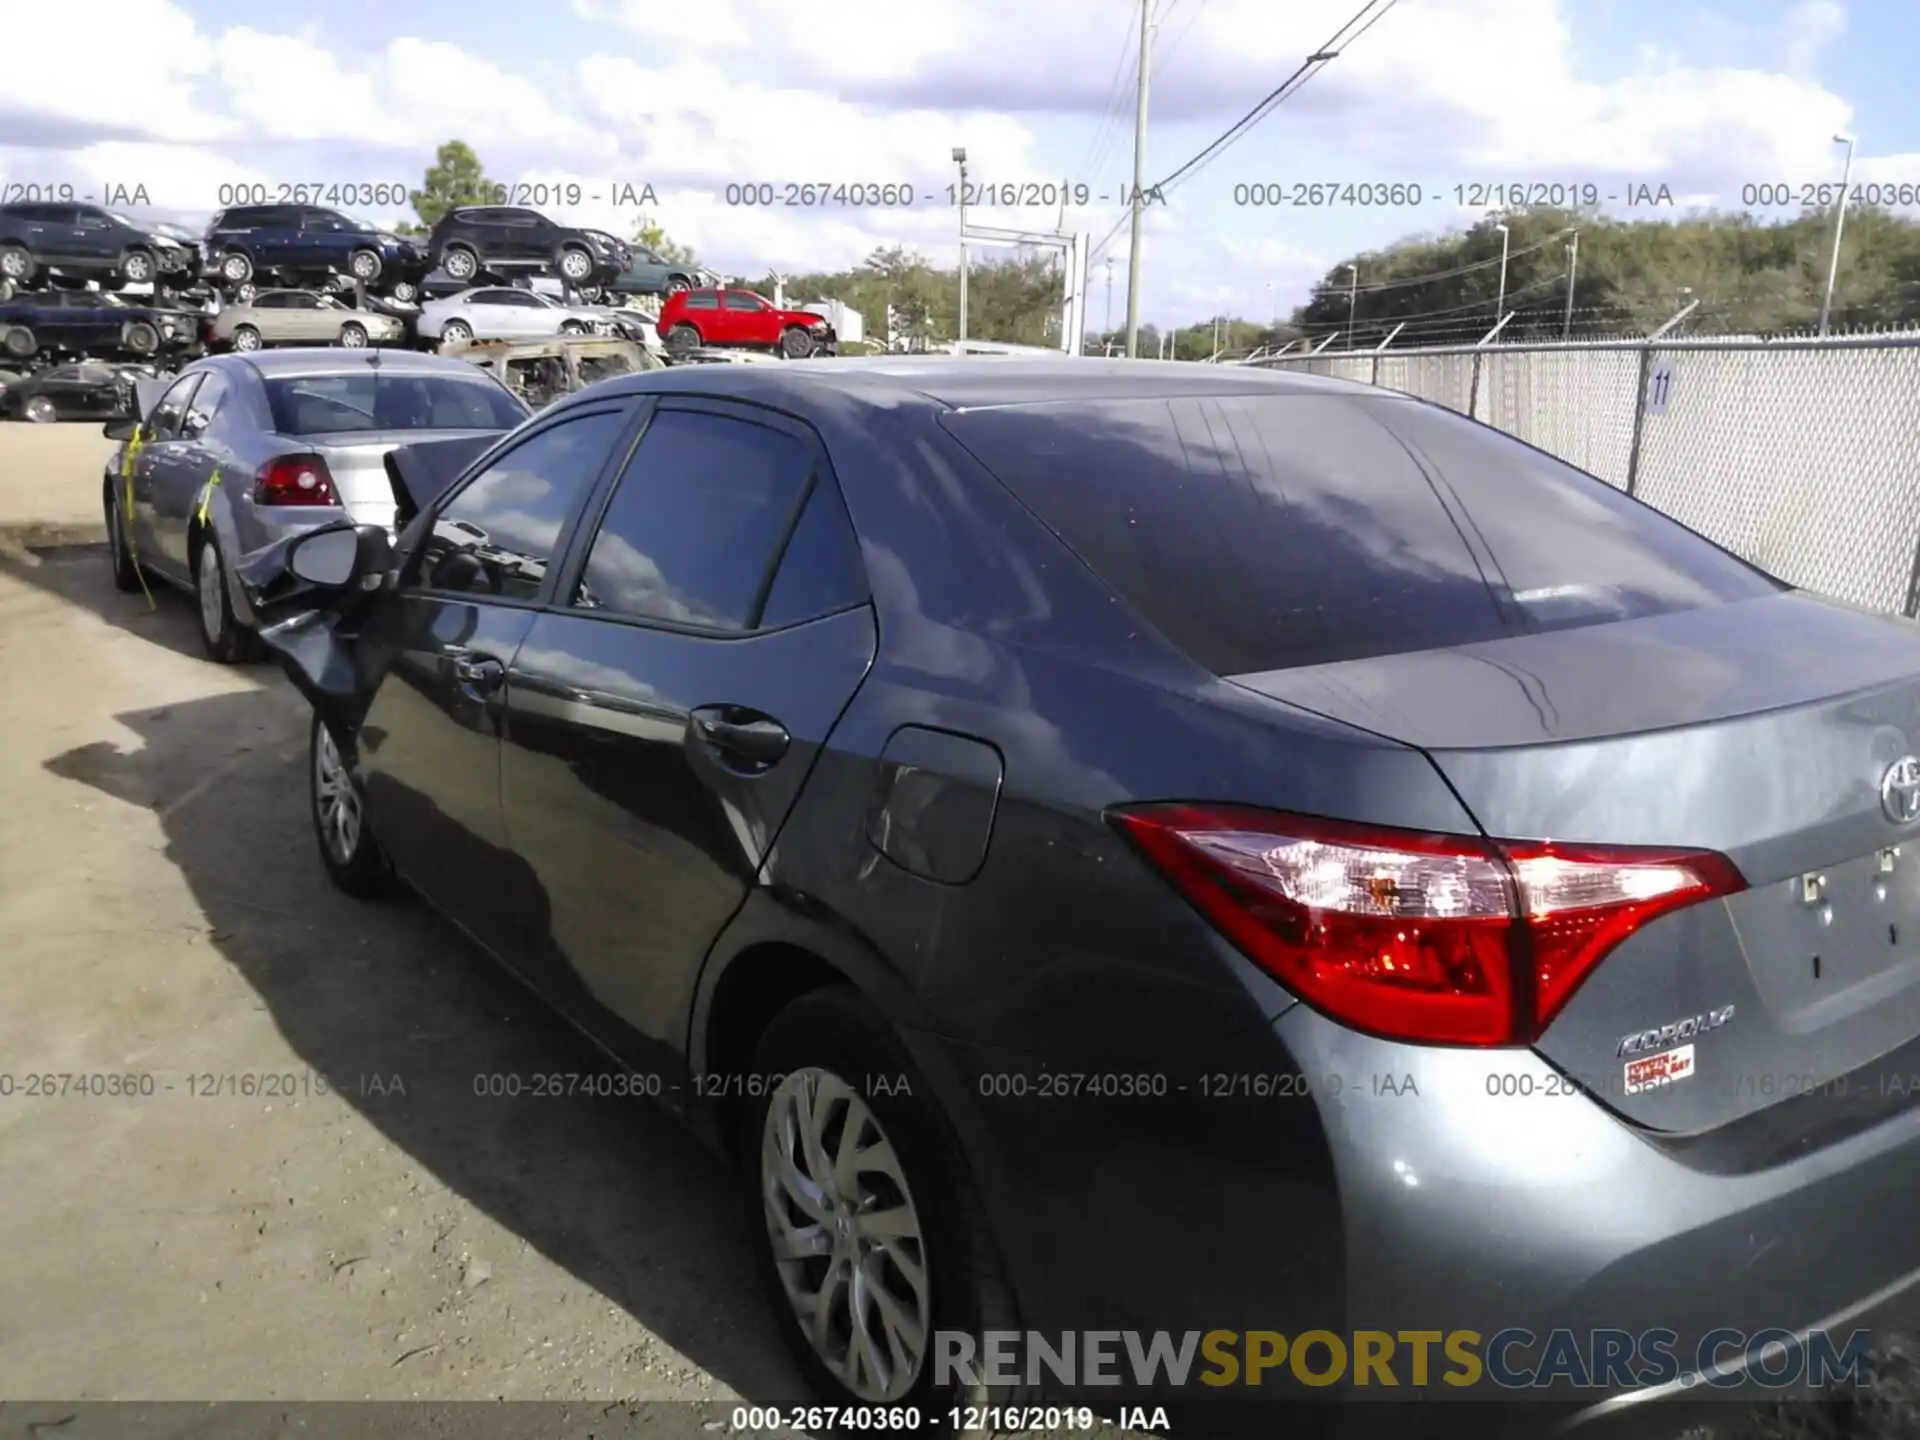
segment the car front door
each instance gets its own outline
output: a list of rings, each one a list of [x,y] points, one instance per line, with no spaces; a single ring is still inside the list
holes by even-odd
[[[767,346],[776,343],[778,335],[774,325],[771,306],[754,293],[742,291],[727,291],[722,298],[730,343]]]
[[[72,264],[90,271],[114,272],[118,270],[125,235],[121,226],[104,215],[86,207],[75,207],[71,210],[72,218],[71,242],[68,247],[73,257]]]
[[[306,270],[344,269],[347,257],[343,221],[335,213],[324,209],[304,207],[298,210],[299,227],[289,235],[290,250],[288,264]]]
[[[338,313],[325,306],[318,295],[303,290],[287,293],[285,317],[288,338],[305,343],[330,343],[338,337]]]
[[[395,592],[371,616],[359,646],[384,669],[356,735],[369,818],[394,864],[416,888],[497,954],[514,961],[504,941],[516,929],[512,912],[533,893],[506,847],[500,809],[499,744],[505,676],[548,592],[547,573],[602,473],[613,464],[629,428],[632,406],[623,403],[572,411],[527,432],[456,488],[409,536]]]
[[[877,636],[851,529],[822,446],[808,427],[745,405],[663,400],[566,565],[555,606],[539,616],[509,668],[502,787],[508,840],[537,878],[545,905],[522,908],[523,919],[547,928],[520,936],[519,947],[550,965],[562,1001],[613,1013],[648,1047],[677,1051],[697,970],[713,938],[738,907],[825,740],[872,662]]]
[[[181,377],[163,393],[144,425],[145,438],[135,458],[131,489],[133,538],[141,561],[184,583],[188,578],[183,515],[186,506],[180,492],[191,487],[180,472],[183,461],[181,427],[190,402],[204,375],[196,370]]]

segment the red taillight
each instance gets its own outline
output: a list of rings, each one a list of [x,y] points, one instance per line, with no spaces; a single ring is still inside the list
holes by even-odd
[[[1733,863],[1713,852],[1502,841],[1395,830],[1232,806],[1152,805],[1115,812],[1114,823],[1230,941],[1307,1002],[1345,1024],[1374,1034],[1417,1042],[1488,1046],[1532,1043],[1603,957],[1649,920],[1676,909],[1746,888]]]
[[[329,470],[324,460],[315,454],[277,457],[262,466],[257,477],[254,494],[255,504],[280,506],[299,505],[334,505],[338,503]]]

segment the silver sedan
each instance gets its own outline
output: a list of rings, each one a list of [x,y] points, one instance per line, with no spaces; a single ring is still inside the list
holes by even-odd
[[[564,334],[613,334],[617,331],[605,312],[589,307],[572,307],[528,289],[497,286],[474,288],[422,305],[415,329],[420,338],[454,346],[476,340],[544,338]]]
[[[138,382],[141,419],[108,425],[104,434],[122,442],[103,474],[103,496],[114,581],[122,590],[140,590],[150,578],[190,591],[198,597],[203,640],[209,657],[227,664],[258,653],[251,606],[229,568],[240,556],[295,532],[347,518],[362,524],[392,525],[396,503],[383,461],[388,451],[405,444],[469,436],[478,451],[525,420],[531,411],[500,384],[465,361],[408,352],[344,349],[291,349],[202,358],[168,380]]]

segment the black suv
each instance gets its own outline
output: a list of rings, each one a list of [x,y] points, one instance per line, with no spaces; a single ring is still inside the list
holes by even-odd
[[[0,303],[0,354],[10,361],[23,361],[43,352],[97,356],[131,356],[144,359],[162,352],[199,344],[199,318],[190,311],[126,303],[116,296],[95,291],[53,291],[19,295]]]
[[[632,262],[627,244],[604,232],[562,226],[530,208],[487,206],[451,210],[433,227],[427,244],[430,267],[442,269],[454,281],[470,282],[489,272],[500,276],[515,271],[549,271],[576,288],[609,286]]]
[[[299,204],[264,204],[233,207],[215,215],[203,239],[207,275],[235,288],[263,277],[277,277],[292,282],[335,273],[346,274],[403,299],[411,299],[428,267],[419,248],[410,241],[323,207]]]
[[[160,283],[192,276],[199,259],[192,246],[168,234],[164,228],[141,223],[93,204],[23,202],[0,206],[0,279],[11,289],[21,288],[52,269],[69,276],[92,278],[110,285]]]

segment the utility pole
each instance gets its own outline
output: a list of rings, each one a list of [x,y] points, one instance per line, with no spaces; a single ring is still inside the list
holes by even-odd
[[[1844,222],[1847,207],[1851,165],[1855,148],[1855,137],[1845,134],[1833,135],[1833,143],[1845,145],[1847,150],[1836,217],[1829,272],[1819,314],[1818,333],[1823,338],[1827,335],[1831,304],[1836,281]]]
[[[1563,325],[1563,341],[1570,338],[1571,319],[1573,310],[1578,253],[1578,232],[1576,228],[1568,247],[1569,267]]]
[[[959,187],[958,191],[960,236],[959,257],[959,283],[958,340],[965,341],[968,337],[968,248],[966,242],[967,153],[964,147],[954,147],[952,157],[959,167]]]
[[[1504,222],[1495,226],[1502,236],[1502,251],[1498,287],[1498,294],[1494,318],[1497,324],[1504,314],[1504,298],[1506,289],[1510,239],[1509,227]]]
[[[1352,349],[1354,345],[1355,315],[1357,304],[1357,265],[1351,264],[1346,266],[1350,273],[1350,300],[1348,334],[1348,348]]]
[[[1104,328],[1109,335],[1112,329],[1111,318],[1113,296],[1112,292],[1114,263],[1110,254],[1106,259],[1106,304]]]
[[[1137,358],[1141,284],[1141,261],[1146,132],[1152,26],[1150,13],[1152,0],[1140,0],[1140,34],[1130,231],[1126,352],[1128,358]]]

